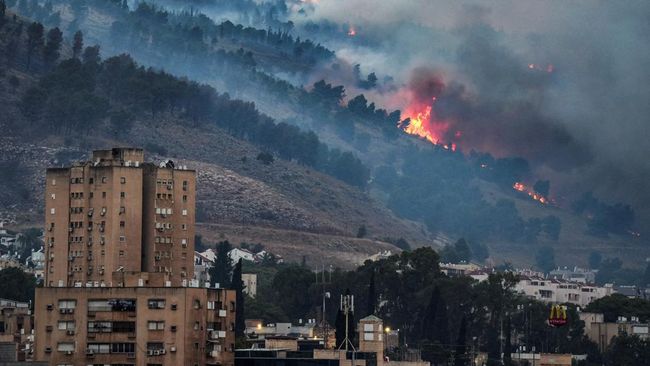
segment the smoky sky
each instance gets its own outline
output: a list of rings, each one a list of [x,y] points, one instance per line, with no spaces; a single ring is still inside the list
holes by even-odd
[[[348,41],[332,41],[338,56],[352,63],[361,63],[363,72],[377,71],[379,77],[390,75],[394,80],[394,86],[368,96],[392,108],[403,108],[403,100],[390,93],[408,85],[423,70],[434,70],[445,86],[434,108],[438,115],[450,119],[463,132],[461,146],[492,151],[499,155],[519,155],[530,159],[538,173],[554,179],[557,194],[593,190],[608,201],[624,200],[634,205],[638,212],[650,207],[650,188],[646,187],[650,172],[650,90],[650,1],[529,1],[513,0],[491,1],[451,1],[423,0],[401,1],[345,0],[320,0],[306,16],[296,17],[295,22],[327,20],[356,26],[358,36]]]

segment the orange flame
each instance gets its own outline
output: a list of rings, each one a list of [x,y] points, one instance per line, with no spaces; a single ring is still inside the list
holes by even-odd
[[[513,189],[520,192],[525,193],[531,198],[534,200],[539,202],[543,204],[547,204],[549,203],[549,199],[538,193],[521,182],[515,182],[513,185]]]
[[[420,136],[435,145],[439,145],[448,150],[456,151],[457,145],[454,143],[443,143],[443,139],[449,128],[449,123],[435,120],[433,110],[433,106],[437,98],[433,96],[431,104],[412,103],[405,110],[403,115],[410,120],[409,124],[404,128],[404,132],[414,135]],[[458,130],[454,135],[459,137],[463,134]]]

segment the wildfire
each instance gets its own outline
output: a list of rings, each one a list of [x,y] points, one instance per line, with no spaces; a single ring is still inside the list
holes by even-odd
[[[347,34],[348,36],[352,37],[356,36],[357,33],[355,28],[352,26],[350,26],[348,31]]]
[[[521,182],[515,182],[513,185],[513,189],[520,192],[525,193],[534,200],[539,202],[543,204],[547,204],[549,203],[549,199],[538,193]]]
[[[408,134],[420,136],[435,145],[439,145],[447,150],[456,151],[457,147],[457,143],[444,142],[443,138],[447,134],[449,127],[449,123],[442,121],[435,120],[435,116],[433,112],[433,107],[437,97],[433,97],[430,104],[426,104],[412,103],[404,112],[404,116],[410,120],[408,124],[402,129]],[[454,133],[455,137],[460,138],[462,134],[461,130]]]

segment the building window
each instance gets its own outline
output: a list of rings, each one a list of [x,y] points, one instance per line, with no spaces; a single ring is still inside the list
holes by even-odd
[[[112,323],[109,321],[89,321],[87,324],[87,329],[88,333],[108,333],[112,332]]]
[[[134,353],[135,351],[135,343],[113,343],[111,346],[111,353]]]
[[[59,309],[75,309],[76,307],[76,300],[75,300],[69,299],[71,300],[59,300],[58,305]]]
[[[58,329],[61,330],[74,330],[75,328],[75,322],[73,321],[58,321]]]
[[[120,179],[120,183],[123,184],[127,183],[126,182],[126,178],[125,177],[121,177]]]
[[[148,321],[148,330],[153,331],[161,331],[165,329],[164,321]]]
[[[125,226],[125,221],[120,221],[120,227],[124,228]]]
[[[183,191],[187,191],[188,187],[188,181],[183,181],[182,186]]]
[[[120,192],[120,196],[121,198],[125,198],[125,192]]]
[[[89,178],[89,184],[93,184],[94,182],[94,178],[90,177],[92,178]]]
[[[183,209],[182,211],[182,215],[185,216],[187,216],[187,209]]]
[[[53,216],[55,213],[55,208],[51,208],[50,211],[50,212]]]
[[[119,256],[122,257],[123,257],[125,253],[123,252],[125,251],[121,250],[119,252]]]
[[[102,192],[102,198],[106,198],[106,192]]]
[[[55,193],[52,193],[51,195],[51,199],[54,200],[55,200],[56,196]]]
[[[164,350],[164,344],[160,342],[148,342],[147,345],[147,351],[157,351]]]
[[[187,225],[185,224],[181,224],[181,229],[183,230],[187,230]]]
[[[165,300],[163,299],[149,299],[148,302],[148,308],[151,309],[164,309],[165,307]]]
[[[87,348],[88,353],[105,354],[106,354],[110,353],[111,349],[110,350],[111,346],[109,343],[88,343]]]
[[[94,192],[89,192],[89,198],[93,198],[94,196]]]
[[[182,197],[182,201],[185,202],[187,202],[187,195],[183,195]]]
[[[74,343],[68,342],[61,342],[57,344],[57,351],[62,352],[74,352],[75,348],[74,347]]]
[[[125,236],[120,236],[119,239],[120,242],[125,242]]]
[[[54,186],[56,185],[56,179],[52,179],[51,181],[51,185]]]

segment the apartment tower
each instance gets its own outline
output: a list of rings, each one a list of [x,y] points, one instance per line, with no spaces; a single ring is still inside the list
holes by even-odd
[[[196,173],[167,160],[158,165],[145,162],[143,150],[135,147],[93,151],[91,160],[63,168],[49,168],[46,174],[45,205],[45,226],[46,258],[44,287],[37,290],[35,308],[35,360],[48,360],[51,365],[233,365],[235,297],[234,291],[199,286],[194,276],[194,248]]]

